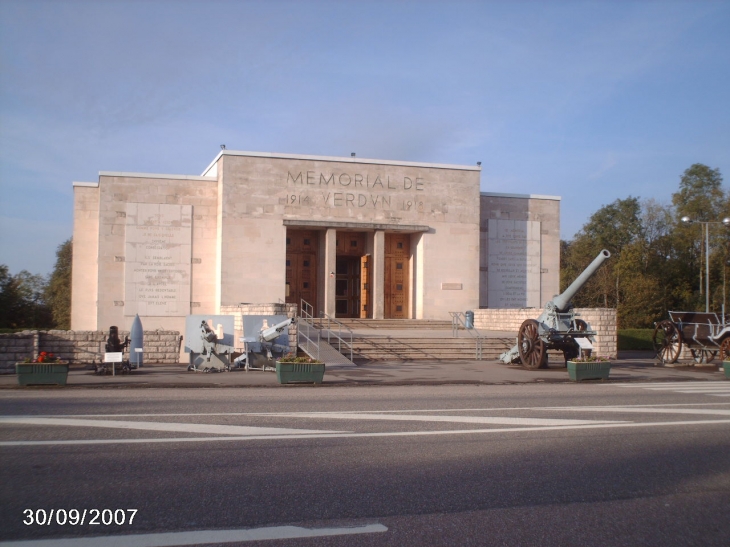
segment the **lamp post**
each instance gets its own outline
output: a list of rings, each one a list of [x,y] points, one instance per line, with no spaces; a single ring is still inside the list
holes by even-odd
[[[706,302],[706,312],[709,312],[709,224],[721,224],[726,226],[730,226],[730,217],[726,217],[721,221],[699,221],[691,219],[689,216],[682,216],[681,221],[688,224],[695,223],[704,225],[705,235],[705,272],[706,278],[705,282]]]

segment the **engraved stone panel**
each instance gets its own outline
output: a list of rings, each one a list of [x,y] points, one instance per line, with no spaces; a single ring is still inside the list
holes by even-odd
[[[190,312],[191,235],[192,206],[185,205],[128,203],[126,208],[125,257],[125,316],[186,316]]]
[[[512,220],[490,219],[488,233],[488,307],[493,308],[519,308],[540,306],[541,238],[540,222]]]

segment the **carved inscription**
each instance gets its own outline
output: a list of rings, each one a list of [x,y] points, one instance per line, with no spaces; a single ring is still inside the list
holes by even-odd
[[[490,219],[488,233],[488,307],[494,308],[540,307],[540,271],[541,261],[540,222]]]
[[[324,207],[365,208],[410,211],[424,211],[424,204],[421,192],[425,191],[425,181],[420,177],[392,177],[388,175],[351,173],[325,173],[313,171],[287,173],[287,185],[290,190],[286,196],[286,205]],[[403,193],[411,193],[413,197],[403,198]],[[397,199],[393,194],[398,191]]]
[[[128,204],[126,217],[125,296],[125,315],[156,316],[184,316],[189,314],[190,303],[191,227],[192,206],[153,204]]]

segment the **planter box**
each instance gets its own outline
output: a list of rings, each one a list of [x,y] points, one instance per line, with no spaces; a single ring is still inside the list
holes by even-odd
[[[730,379],[730,361],[723,361],[723,366],[725,377]]]
[[[16,373],[19,385],[39,385],[54,384],[66,386],[69,367],[68,362],[58,362],[56,363],[16,363]]]
[[[276,361],[276,373],[279,384],[298,383],[322,383],[325,367],[325,363],[284,363]]]
[[[567,366],[570,380],[575,381],[579,381],[591,379],[608,379],[611,365],[610,361],[600,362],[580,362],[568,361]]]

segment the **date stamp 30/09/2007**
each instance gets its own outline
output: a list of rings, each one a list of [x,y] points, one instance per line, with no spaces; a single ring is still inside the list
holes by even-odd
[[[53,523],[60,526],[68,525],[73,526],[96,525],[113,526],[132,525],[138,509],[52,509],[48,510],[42,509],[24,509],[23,514],[23,523],[27,526],[49,526]]]

